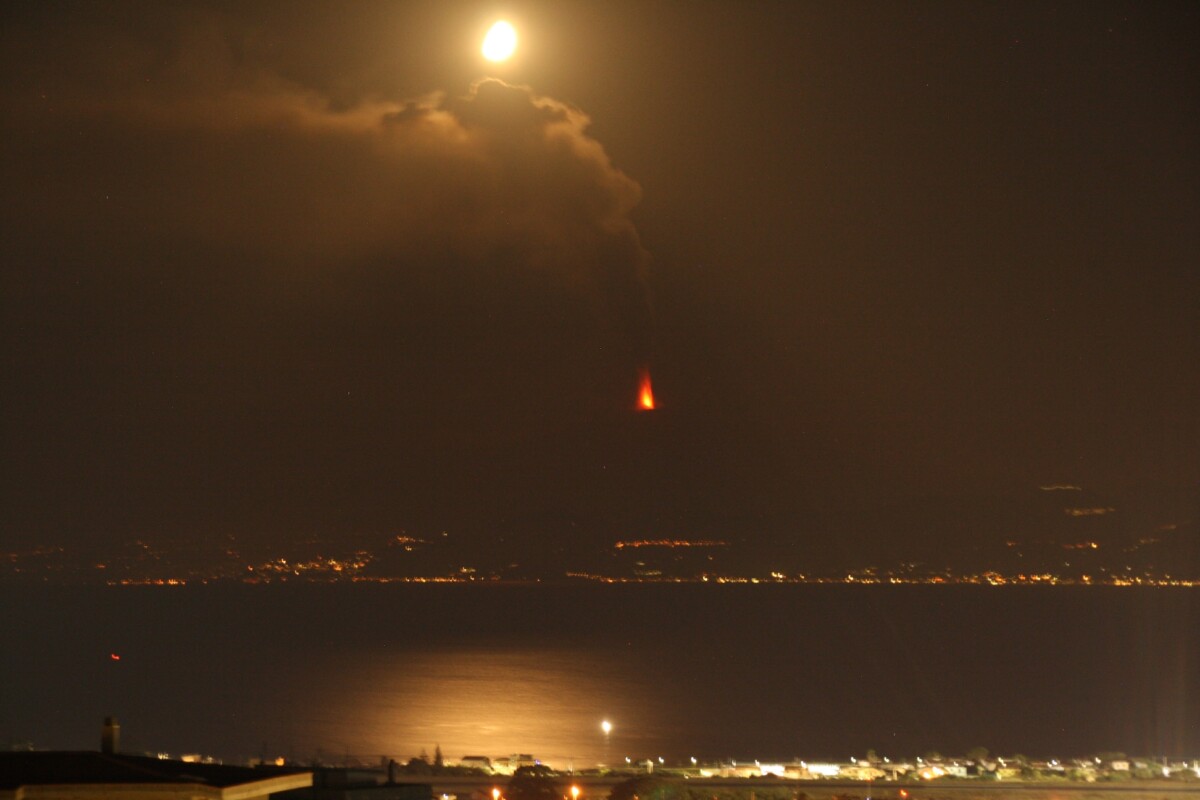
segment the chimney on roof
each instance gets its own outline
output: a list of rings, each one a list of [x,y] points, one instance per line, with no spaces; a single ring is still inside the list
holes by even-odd
[[[106,717],[103,725],[101,744],[101,753],[114,754],[119,751],[120,725],[115,717]]]

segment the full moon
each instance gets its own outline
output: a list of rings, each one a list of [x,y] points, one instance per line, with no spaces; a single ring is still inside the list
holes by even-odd
[[[481,50],[484,57],[489,60],[495,62],[504,61],[511,57],[517,46],[517,33],[511,24],[505,21],[498,21],[490,29],[484,38]]]

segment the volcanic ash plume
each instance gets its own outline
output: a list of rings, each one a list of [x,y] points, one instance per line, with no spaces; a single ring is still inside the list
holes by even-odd
[[[205,15],[210,35],[198,35],[189,15],[163,17],[161,41],[131,44],[103,39],[112,26],[98,13],[71,24],[70,39],[104,44],[86,48],[70,68],[37,68],[54,84],[38,89],[55,97],[55,113],[31,115],[19,135],[6,138],[6,164],[16,169],[0,190],[27,242],[55,241],[67,231],[108,231],[102,264],[118,264],[141,285],[160,285],[162,258],[145,256],[144,231],[159,230],[177,253],[220,253],[203,259],[207,285],[236,287],[228,302],[214,300],[216,318],[227,319],[226,308],[295,303],[280,317],[299,321],[288,342],[304,341],[313,309],[357,319],[362,336],[320,342],[333,371],[363,362],[363,382],[387,368],[381,361],[367,366],[358,356],[377,350],[414,363],[434,329],[454,332],[459,345],[445,348],[444,369],[479,374],[481,365],[509,364],[507,371],[495,370],[493,393],[511,396],[524,384],[503,380],[522,364],[557,373],[566,392],[577,352],[597,353],[595,368],[611,370],[613,397],[626,404],[630,371],[649,362],[652,315],[647,280],[649,257],[631,217],[642,189],[611,162],[601,143],[589,134],[590,118],[573,105],[494,79],[479,79],[462,97],[441,91],[405,101],[374,96],[338,98],[318,81],[298,82],[271,52],[242,54],[243,38],[220,14]],[[16,75],[50,50],[30,43],[0,51],[0,64]],[[263,349],[239,339],[258,325],[227,333],[197,332],[198,340],[238,341],[240,354]],[[297,400],[282,371],[266,391],[284,403]],[[21,198],[18,186],[38,186],[36,202]],[[647,409],[648,381],[634,406]],[[246,294],[251,286],[263,286],[270,298]],[[86,148],[74,144],[79,131],[89,131]],[[87,199],[109,196],[122,200],[101,205]]]

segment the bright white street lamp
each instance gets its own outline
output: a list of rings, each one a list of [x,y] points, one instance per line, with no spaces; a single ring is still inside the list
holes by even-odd
[[[600,726],[604,736],[604,764],[607,768],[610,758],[610,737],[613,727],[612,723],[607,718],[601,722]]]

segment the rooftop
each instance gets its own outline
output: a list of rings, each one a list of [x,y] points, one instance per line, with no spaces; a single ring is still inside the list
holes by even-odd
[[[0,752],[0,798],[19,796],[21,787],[40,786],[87,786],[96,788],[137,785],[147,789],[156,784],[166,791],[186,789],[193,794],[199,786],[210,789],[202,794],[214,797],[225,797],[227,789],[237,789],[237,797],[249,798],[311,785],[312,775],[308,771],[285,768],[255,768],[176,761],[142,756],[82,751]]]

